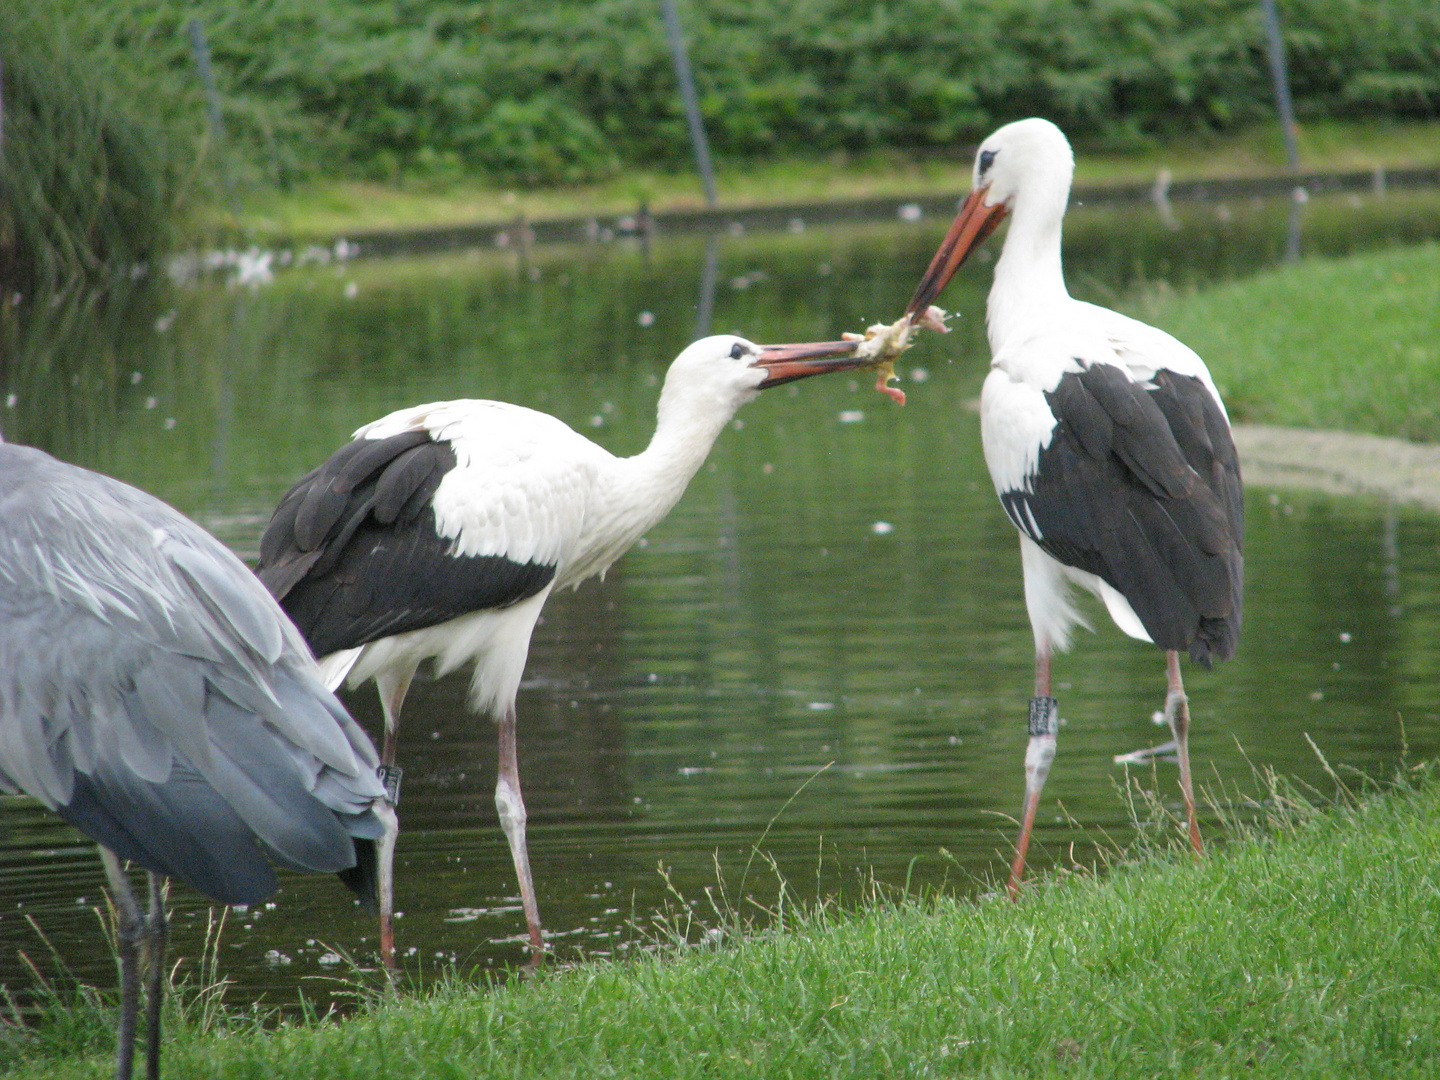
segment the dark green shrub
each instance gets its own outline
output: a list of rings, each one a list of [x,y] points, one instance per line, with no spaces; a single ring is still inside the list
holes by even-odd
[[[498,101],[473,130],[473,137],[462,144],[462,153],[486,172],[499,179],[541,183],[554,180],[575,181],[598,179],[618,171],[619,157],[587,117],[555,94],[541,94],[524,101]]]
[[[865,150],[877,147],[950,148],[976,140],[999,122],[1030,114],[1049,115],[1081,139],[1137,144],[1184,131],[1228,129],[1274,115],[1257,0],[766,0],[693,0],[681,5],[709,134],[720,157]],[[620,163],[686,164],[690,152],[656,0],[400,3],[274,0],[241,19],[216,8],[216,53],[225,55],[233,94],[292,104],[292,115],[326,126],[334,147],[362,170],[420,172],[450,163],[537,183],[602,175]],[[1431,0],[1395,0],[1379,5],[1336,0],[1289,0],[1283,7],[1301,117],[1440,116],[1440,7]]]
[[[155,101],[127,88],[127,51],[105,47],[104,13],[92,13],[84,23],[66,23],[42,6],[0,4],[0,62],[3,66],[3,143],[0,147],[0,288],[11,299],[129,274],[162,251],[191,186],[184,178],[193,172],[193,150],[185,145],[180,129],[163,123]]]
[[[105,76],[167,127],[204,151],[203,101],[184,24],[194,15],[203,21],[213,53],[225,120],[226,145],[203,159],[239,181],[281,183],[312,173],[445,179],[467,172],[509,182],[540,184],[597,178],[629,165],[685,167],[691,155],[657,0],[60,0],[26,0],[35,18],[68,27],[75,48],[102,56]],[[682,0],[681,8],[711,143],[723,164],[752,156],[866,151],[878,147],[950,151],[975,141],[1000,122],[1031,114],[1047,115],[1085,142],[1135,146],[1185,132],[1230,129],[1274,116],[1257,0]],[[1281,0],[1298,112],[1302,118],[1440,117],[1440,3],[1430,0]]]

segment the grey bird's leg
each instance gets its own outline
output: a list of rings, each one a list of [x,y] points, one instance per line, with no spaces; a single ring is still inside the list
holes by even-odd
[[[168,933],[168,924],[164,904],[163,882],[161,876],[152,871],[147,873],[149,890],[149,909],[145,929],[147,948],[148,974],[146,1072],[148,1080],[158,1080],[160,1071],[161,1013],[165,980],[165,961]]]
[[[135,1039],[138,1016],[140,980],[138,966],[138,946],[144,931],[143,919],[127,874],[113,851],[99,845],[101,859],[105,869],[117,915],[117,947],[121,998],[117,1037],[117,1080],[130,1080],[132,1075]]]

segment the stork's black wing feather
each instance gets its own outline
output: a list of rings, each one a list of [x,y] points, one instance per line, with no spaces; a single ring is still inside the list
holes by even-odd
[[[1097,575],[1124,595],[1155,643],[1165,649],[1184,649],[1205,666],[1234,654],[1242,618],[1243,508],[1239,464],[1227,421],[1204,382],[1162,369],[1149,384],[1137,383],[1115,365],[1097,363],[1077,373],[1067,373],[1046,397],[1057,423],[1049,446],[1042,450],[1028,490],[1001,493],[1010,518],[1049,554],[1065,564]]]
[[[431,500],[444,477],[458,464],[453,448],[421,429],[382,439],[356,439],[300,481],[282,500],[262,538],[259,575],[281,603],[319,657],[392,635],[432,626],[472,612],[504,608],[539,593],[554,579],[554,565],[514,561],[502,555],[456,555],[456,541],[439,534]]]

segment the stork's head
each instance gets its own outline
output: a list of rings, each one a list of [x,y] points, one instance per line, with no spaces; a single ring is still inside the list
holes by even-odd
[[[989,136],[981,145],[977,153],[973,172],[972,193],[982,193],[982,202],[987,207],[1003,206],[1013,210],[1017,196],[1023,190],[1027,192],[1059,188],[1068,193],[1074,166],[1073,152],[1063,132],[1053,122],[1040,118],[1030,118],[1005,125]]]
[[[1055,124],[1039,117],[1009,123],[991,134],[979,147],[974,164],[972,191],[964,202],[907,308],[907,314],[922,311],[933,302],[968,255],[985,240],[1007,214],[1015,210],[1017,202],[1050,201],[1057,205],[1051,208],[1063,214],[1073,175],[1074,157],[1067,139]]]
[[[663,409],[666,399],[688,401],[704,407],[714,406],[728,415],[757,396],[760,390],[816,375],[859,368],[874,363],[871,359],[855,358],[856,342],[838,341],[780,345],[759,345],[734,335],[717,335],[694,341],[673,361],[667,374],[661,400]]]

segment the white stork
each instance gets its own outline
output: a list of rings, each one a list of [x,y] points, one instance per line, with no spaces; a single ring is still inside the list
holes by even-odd
[[[603,572],[673,508],[733,413],[761,390],[808,376],[869,365],[852,341],[764,347],[734,336],[711,336],[689,345],[670,366],[660,395],[655,433],[645,452],[619,459],[552,416],[513,404],[484,400],[456,400],[403,409],[358,429],[353,440],[295,485],[280,503],[262,538],[259,574],[308,639],[332,687],[375,679],[385,721],[384,768],[393,767],[396,731],[404,698],[419,663],[433,657],[440,675],[474,660],[470,707],[495,719],[500,730],[496,806],[514,861],[535,962],[543,955],[543,936],[526,847],[526,816],[517,764],[515,699],[534,626],[549,593]],[[382,958],[393,964],[393,845],[381,845],[379,860]]]
[[[1011,220],[986,307],[992,362],[981,396],[981,428],[985,458],[1003,508],[1019,532],[1026,604],[1036,643],[1035,696],[1030,706],[1025,805],[1008,887],[1013,898],[1018,892],[1039,797],[1055,753],[1059,706],[1050,693],[1052,651],[1068,649],[1072,628],[1086,623],[1071,603],[1070,586],[1079,585],[1098,596],[1121,631],[1166,650],[1168,689],[1164,714],[1174,732],[1191,844],[1201,853],[1188,751],[1189,713],[1178,664],[1181,649],[1206,668],[1234,654],[1242,620],[1243,512],[1241,476],[1225,408],[1203,361],[1189,348],[1161,330],[1068,295],[1062,272],[1061,231],[1073,173],[1073,153],[1063,133],[1050,121],[1034,118],[1005,125],[984,141],[977,154],[972,187],[908,308],[911,314],[925,309],[968,256],[1008,214]]]

